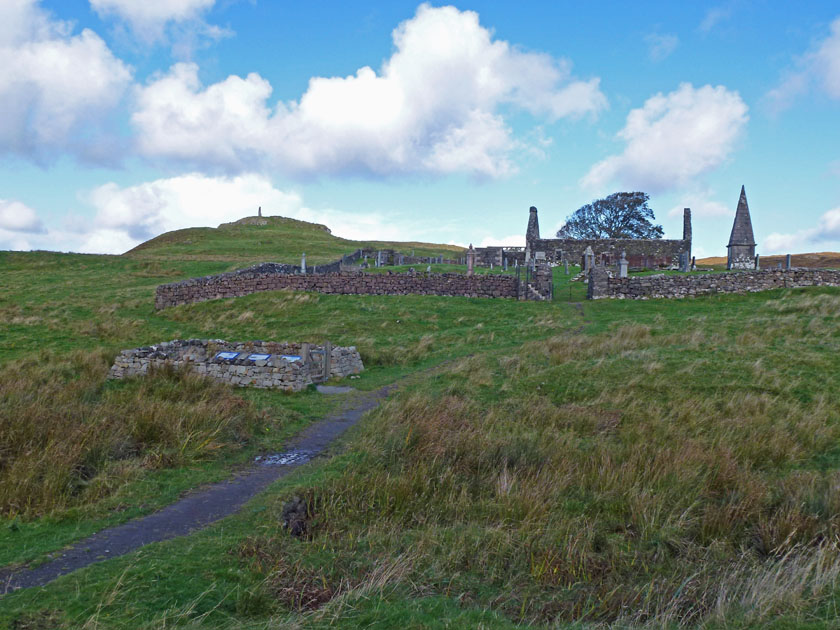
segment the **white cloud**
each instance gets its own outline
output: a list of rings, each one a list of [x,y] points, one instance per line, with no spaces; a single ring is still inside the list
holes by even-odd
[[[687,207],[691,209],[692,219],[716,218],[727,217],[733,218],[736,210],[728,207],[720,202],[703,198],[691,197],[685,197],[683,202],[674,206],[668,213],[668,217],[682,217],[684,209]]]
[[[677,90],[666,95],[659,93],[648,99],[642,108],[632,110],[627,117],[626,125],[617,135],[626,142],[625,151],[594,164],[582,180],[582,185],[599,190],[614,180],[630,188],[656,192],[687,185],[694,178],[719,166],[733,151],[737,140],[748,119],[746,105],[738,93],[721,86],[714,87],[708,85],[695,89],[690,83],[682,83]]]
[[[0,7],[0,99],[3,115],[0,119],[0,153],[9,152],[40,160],[57,150],[65,150],[90,157],[103,152],[103,121],[119,102],[131,80],[132,70],[113,55],[101,38],[92,31],[85,28],[79,35],[73,35],[69,24],[51,19],[33,0],[7,0]]]
[[[279,168],[300,174],[367,173],[382,175],[416,172],[446,173],[463,172],[498,177],[516,169],[508,156],[515,144],[500,109],[507,105],[550,120],[596,114],[607,106],[597,78],[584,81],[573,78],[569,61],[520,50],[504,41],[492,39],[492,33],[479,24],[478,14],[449,7],[436,8],[423,4],[414,17],[400,24],[393,32],[395,51],[378,72],[367,66],[348,77],[313,77],[300,100],[270,106],[271,84],[259,75],[235,76],[205,87],[199,82],[197,65],[181,63],[137,90],[137,107],[132,116],[140,152],[149,157],[177,160],[204,167],[215,167],[234,172],[256,168]]]
[[[183,21],[196,18],[214,5],[216,0],[90,0],[90,4],[95,11],[103,15],[114,14],[134,24],[141,25],[153,23],[163,23],[169,21]]]
[[[731,8],[727,7],[715,7],[709,9],[698,27],[701,32],[706,33],[710,32],[717,25],[731,16]]]
[[[815,85],[822,89],[831,98],[840,100],[840,16],[830,24],[828,36],[817,42],[811,50],[795,60],[794,68],[785,71],[777,86],[769,91],[766,96],[772,111],[777,112],[788,108],[797,97],[807,92]]]
[[[517,235],[511,235],[500,238],[497,238],[490,236],[483,238],[481,242],[475,245],[477,247],[502,246],[507,247],[525,247],[525,238],[524,234],[519,234]]]
[[[830,35],[822,41],[813,57],[815,67],[824,89],[832,98],[840,99],[840,18],[836,18],[830,26]]]
[[[15,232],[34,233],[41,233],[46,232],[43,224],[33,209],[18,201],[0,199],[0,230]]]
[[[101,16],[114,16],[126,22],[137,35],[148,41],[153,41],[161,38],[168,23],[178,23],[191,22],[198,25],[208,26],[201,20],[201,16],[215,4],[215,0],[90,0],[91,7]]]
[[[818,244],[833,243],[835,247],[840,243],[840,207],[829,210],[821,215],[815,227],[803,229],[793,233],[773,233],[767,236],[763,244],[763,248],[768,254],[781,253],[789,253]]]
[[[76,236],[72,242],[64,245],[77,251],[96,253],[121,253],[163,232],[190,227],[211,227],[257,214],[257,208],[262,207],[264,217],[278,215],[327,225],[336,236],[359,240],[397,240],[405,238],[405,234],[423,232],[423,223],[402,220],[398,215],[388,215],[372,212],[353,212],[330,209],[313,209],[306,206],[298,193],[278,190],[266,176],[249,174],[232,177],[210,177],[195,173],[125,187],[110,183],[96,188],[87,195],[87,200],[96,210],[93,228]]]
[[[655,62],[661,61],[671,55],[678,45],[679,41],[678,36],[671,34],[649,34],[645,37],[645,41],[648,46],[648,54],[650,59]]]

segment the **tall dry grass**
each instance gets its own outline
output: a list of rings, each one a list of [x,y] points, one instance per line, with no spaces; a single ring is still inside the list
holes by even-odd
[[[342,556],[360,549],[382,556],[410,553],[415,560],[403,579],[406,587],[447,594],[458,591],[519,621],[549,623],[583,622],[651,627],[742,624],[756,626],[778,615],[809,616],[836,597],[840,567],[840,471],[834,459],[840,437],[837,385],[837,296],[803,296],[768,302],[765,316],[714,328],[700,318],[687,330],[675,330],[666,322],[617,325],[602,335],[566,335],[527,345],[520,352],[495,359],[482,355],[458,361],[431,384],[384,403],[359,440],[361,453],[339,476],[306,489],[315,507],[312,547]]]
[[[261,419],[255,409],[227,388],[187,372],[159,370],[147,377],[120,383],[105,382],[111,356],[101,351],[77,352],[65,357],[44,354],[0,368],[0,512],[8,516],[35,516],[56,509],[97,501],[147,470],[176,466],[210,457],[219,449],[244,443]]]

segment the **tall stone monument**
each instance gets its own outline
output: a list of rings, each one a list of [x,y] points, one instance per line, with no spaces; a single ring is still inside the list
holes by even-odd
[[[474,270],[476,257],[476,253],[474,249],[472,244],[470,244],[466,255],[467,275],[470,276],[474,275]]]
[[[526,234],[526,239],[525,262],[530,262],[532,255],[532,243],[536,240],[540,240],[540,234],[537,211],[537,207],[531,206],[529,210],[529,219]]]
[[[756,269],[755,240],[744,185],[742,187],[728,246],[727,269]]]

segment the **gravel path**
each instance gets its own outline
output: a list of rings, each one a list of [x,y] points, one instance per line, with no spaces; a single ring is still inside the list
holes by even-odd
[[[131,552],[147,544],[189,534],[238,511],[247,502],[271,483],[325,450],[338,437],[361,419],[363,414],[376,407],[396,386],[389,385],[348,403],[344,410],[311,425],[291,442],[286,452],[260,458],[256,464],[228,480],[190,492],[180,500],[150,515],[98,532],[66,549],[56,558],[32,569],[0,570],[0,595],[17,589],[43,585],[61,576],[94,563]]]

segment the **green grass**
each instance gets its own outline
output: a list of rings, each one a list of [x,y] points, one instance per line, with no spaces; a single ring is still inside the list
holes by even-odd
[[[360,248],[392,249],[402,253],[425,257],[442,255],[448,258],[457,258],[463,255],[464,247],[415,242],[355,241],[333,236],[324,226],[281,217],[266,217],[261,221],[254,216],[234,223],[224,224],[216,228],[192,228],[170,232],[150,240],[127,253],[127,257],[151,261],[177,260],[230,261],[243,265],[269,261],[300,264],[301,254],[306,253],[308,265],[332,262]]]
[[[47,554],[100,528],[164,506],[187,488],[223,477],[261,451],[279,448],[286,438],[339,403],[315,394],[233,390],[167,373],[148,381],[104,383],[104,370],[119,349],[180,337],[322,341],[358,346],[368,369],[354,385],[368,390],[402,378],[401,389],[350,434],[333,458],[314,461],[272,486],[240,512],[201,532],[88,567],[42,588],[0,598],[0,627],[299,627],[585,627],[836,628],[840,467],[840,290],[827,288],[657,301],[584,301],[585,287],[556,268],[554,303],[413,296],[338,296],[276,292],[153,311],[155,284],[240,267],[236,260],[216,260],[180,241],[157,258],[0,253],[5,288],[0,300],[0,434],[4,436],[0,445],[0,487],[6,495],[0,529],[0,564],[43,561]],[[137,433],[136,418],[146,416],[163,429],[190,417],[215,436],[194,453],[183,447],[186,433],[160,431],[120,459],[112,447]],[[311,506],[310,535],[299,541],[279,526],[283,503],[297,494]],[[47,447],[67,467],[11,473],[14,461],[45,459]],[[87,469],[67,454],[100,442],[110,447],[88,452]],[[98,427],[97,440],[71,437]]]

